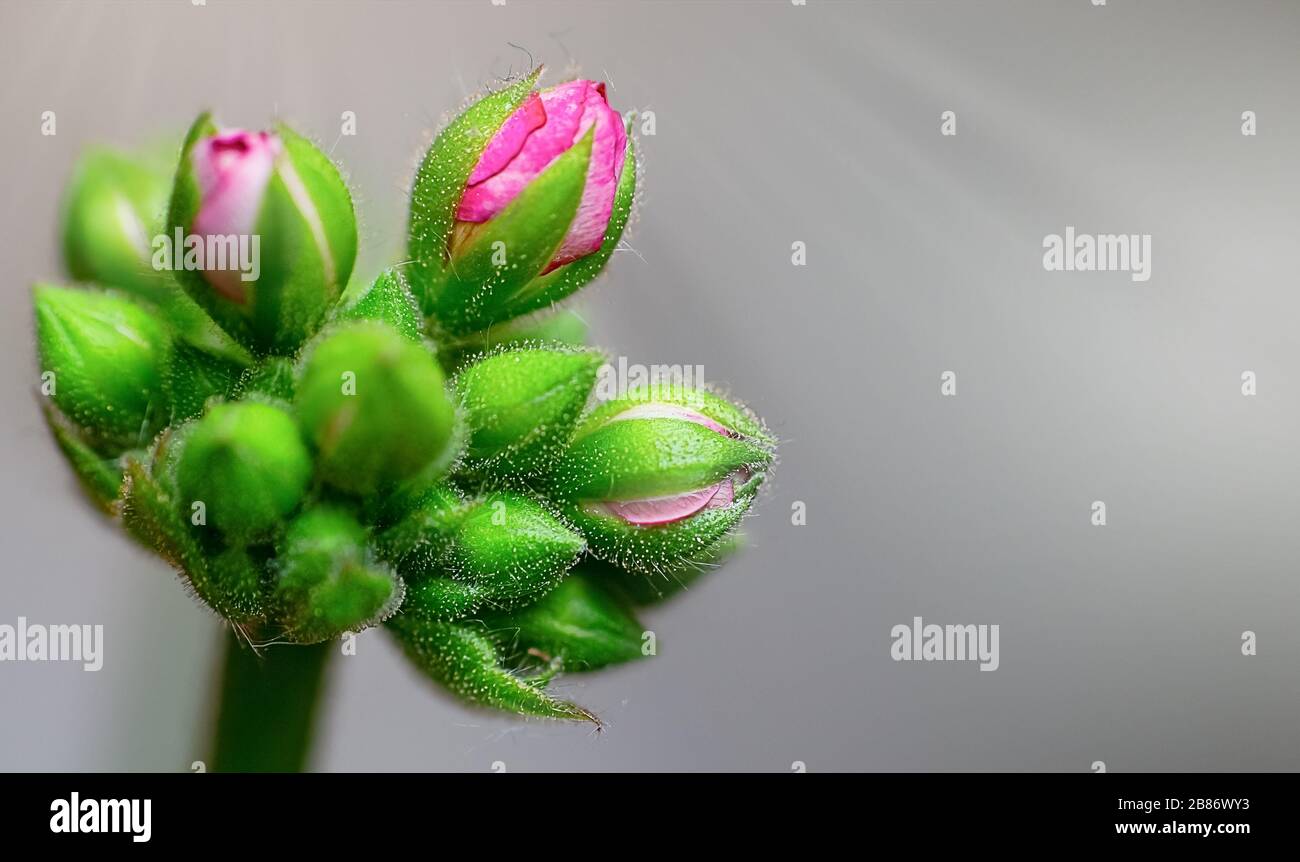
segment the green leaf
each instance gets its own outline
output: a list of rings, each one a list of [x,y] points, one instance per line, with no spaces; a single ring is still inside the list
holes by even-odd
[[[520,306],[520,293],[551,262],[576,214],[585,186],[594,132],[594,125],[580,141],[550,164],[493,219],[470,228],[468,237],[455,249],[442,287],[433,300],[433,314],[440,328],[454,335],[486,329],[490,326],[534,309]]]
[[[596,716],[579,706],[551,697],[538,685],[501,667],[495,647],[488,636],[469,624],[423,622],[401,613],[388,623],[409,657],[423,672],[457,696],[470,703],[502,710],[520,715],[591,722],[600,725]]]
[[[408,256],[412,261],[411,279],[412,287],[426,314],[433,311],[432,301],[446,268],[448,242],[456,211],[471,173],[491,140],[504,123],[530,94],[541,71],[540,67],[528,76],[479,100],[453,120],[438,136],[422,160],[411,191],[411,204],[408,228]]]

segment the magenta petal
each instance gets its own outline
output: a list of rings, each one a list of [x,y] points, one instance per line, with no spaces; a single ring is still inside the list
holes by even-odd
[[[548,117],[538,93],[531,93],[524,102],[507,120],[489,143],[469,178],[468,185],[473,186],[497,174],[520,153],[531,133],[545,124]]]
[[[730,479],[726,479],[723,483],[692,492],[671,496],[632,501],[606,503],[607,507],[615,514],[632,524],[647,526],[667,524],[687,518],[704,509],[721,489],[722,484],[730,485]]]
[[[503,209],[556,158],[571,148],[576,140],[589,82],[576,81],[540,92],[539,97],[545,112],[545,123],[530,134],[517,154],[508,164],[488,178],[467,188],[455,215],[460,221],[477,222],[487,221]]]
[[[225,130],[214,136],[197,142],[191,153],[191,162],[200,194],[200,205],[191,228],[192,233],[202,237],[235,235],[248,236],[254,232],[266,188],[274,168],[275,159],[282,150],[278,137],[265,132],[255,133],[238,130]],[[228,270],[206,270],[203,277],[232,300],[243,301],[244,285],[237,270],[233,268]]]
[[[594,123],[595,127],[590,161],[583,196],[574,220],[549,266],[548,270],[593,253],[601,247],[611,215],[626,151],[626,134],[621,116],[607,104],[604,84],[594,84],[588,88],[584,116],[575,140],[580,139]]]

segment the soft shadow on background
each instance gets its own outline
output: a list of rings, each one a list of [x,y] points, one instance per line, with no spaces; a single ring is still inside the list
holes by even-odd
[[[103,623],[105,667],[0,663],[0,769],[186,770],[198,758],[219,627],[168,571],[83,504],[39,417],[28,285],[60,274],[55,228],[59,190],[78,152],[91,141],[135,145],[180,132],[207,106],[227,124],[260,127],[280,116],[333,151],[354,185],[362,231],[362,277],[402,255],[406,182],[442,116],[493,81],[544,61],[552,84],[574,69],[609,82],[614,107],[655,112],[656,135],[641,138],[645,193],[629,245],[582,301],[597,341],[632,362],[695,365],[754,406],[783,438],[780,467],[749,525],[750,550],[675,603],[646,615],[661,650],[654,660],[562,682],[560,691],[603,715],[605,733],[466,710],[417,677],[381,630],[362,634],[357,656],[337,659],[315,768],[333,770],[603,770],[865,770],[1090,770],[1300,770],[1300,568],[1300,357],[1295,249],[1300,230],[1300,125],[1293,100],[1300,77],[1300,9],[1288,3],[1044,3],[652,2],[279,3],[275,2],[0,4],[1,232],[5,246],[3,413],[0,622]],[[891,661],[889,629],[920,614],[927,622],[1000,624],[1000,669]],[[1041,239],[1069,224],[1083,232],[1153,234],[1153,277],[1043,271]],[[939,375],[957,373],[958,396],[940,398]],[[1090,526],[1092,501],[1108,503],[1108,526]],[[1240,395],[1241,371],[1258,374],[1259,395]],[[357,136],[339,137],[341,112],[356,112]],[[1240,135],[1242,111],[1257,112],[1259,135]],[[942,111],[956,111],[958,135],[939,135]],[[39,134],[44,110],[57,112],[57,136]],[[1240,655],[1245,630],[1258,634],[1259,655]],[[807,266],[791,266],[792,242],[807,243]],[[807,526],[791,525],[793,502],[807,503]]]

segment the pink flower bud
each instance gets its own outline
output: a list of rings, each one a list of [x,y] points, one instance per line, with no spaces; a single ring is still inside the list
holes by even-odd
[[[200,193],[200,204],[191,228],[194,234],[205,237],[236,235],[247,237],[254,232],[266,189],[282,147],[279,137],[267,132],[254,132],[232,129],[196,142],[191,154],[193,171]],[[205,269],[203,275],[210,284],[231,300],[242,303],[245,299],[244,284],[237,268]]]
[[[610,220],[626,153],[627,137],[621,116],[607,104],[604,83],[578,79],[530,95],[493,137],[470,176],[456,214],[460,235],[469,224],[486,222],[503,210],[519,193],[561,155],[577,144],[594,124],[595,128],[585,185],[579,209],[547,271],[598,251]]]

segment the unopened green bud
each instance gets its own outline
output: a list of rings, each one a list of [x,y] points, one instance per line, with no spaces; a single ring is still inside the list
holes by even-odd
[[[169,274],[155,271],[151,264],[151,242],[161,224],[167,201],[168,190],[166,173],[155,166],[107,149],[96,149],[88,152],[79,160],[65,195],[63,215],[63,252],[68,271],[75,280],[122,289],[154,300],[172,288]]]
[[[168,418],[160,369],[166,357],[168,338],[164,325],[149,311],[128,298],[114,294],[41,285],[34,289],[37,340],[45,389],[63,413],[107,448],[118,450],[147,442]]]
[[[484,621],[508,655],[527,656],[545,663],[558,660],[565,670],[594,670],[608,665],[630,661],[642,657],[643,629],[621,597],[602,583],[601,578],[576,570],[558,586],[535,603],[515,612],[493,615]]]
[[[366,551],[367,532],[352,516],[342,510],[324,507],[307,510],[287,527],[277,559],[279,570],[275,588],[288,638],[301,643],[317,642],[373,625],[390,615],[401,601],[402,583],[389,569],[369,560]]]
[[[529,716],[599,722],[593,714],[579,706],[549,696],[539,684],[502,666],[493,641],[480,627],[469,623],[427,622],[403,612],[388,623],[411,660],[434,680],[467,702]]]
[[[456,419],[441,370],[428,350],[398,334],[395,330],[378,322],[358,322],[343,325],[319,341],[307,358],[297,388],[295,403],[307,434],[318,452],[321,475],[327,482],[344,491],[367,494],[449,460],[454,453],[452,443]]]
[[[486,357],[465,368],[453,383],[465,409],[469,436],[465,467],[470,471],[489,472],[498,477],[535,475],[554,461],[566,446],[594,385],[596,374],[605,357],[597,351],[553,348],[513,348]]]
[[[201,502],[204,519],[235,538],[248,539],[266,532],[297,507],[311,478],[312,461],[291,415],[276,406],[252,401],[216,405],[194,426],[180,456],[177,478],[184,506],[190,508]]]
[[[531,498],[515,492],[499,492],[466,505],[445,494],[434,495],[379,538],[379,545],[386,558],[394,560],[412,584],[403,611],[428,621],[459,620],[483,608],[504,609],[529,603],[556,586],[585,550],[584,539]]]
[[[496,606],[509,607],[539,596],[556,585],[585,549],[584,539],[531,498],[512,492],[499,492],[483,498],[467,512],[453,539],[444,561],[453,578],[487,588]]]

